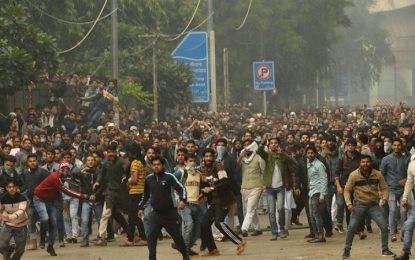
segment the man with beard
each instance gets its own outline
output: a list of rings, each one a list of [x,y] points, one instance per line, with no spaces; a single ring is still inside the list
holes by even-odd
[[[337,194],[337,190],[335,184],[336,171],[339,161],[340,157],[339,152],[337,145],[337,141],[335,136],[330,136],[326,138],[327,146],[322,149],[321,155],[326,161],[330,174],[328,182],[328,192],[325,199],[326,206],[329,219],[332,219],[331,212],[331,208],[334,194],[336,196],[336,204],[339,197],[344,196],[341,194]],[[342,224],[343,217],[336,216],[337,222],[337,226]]]
[[[128,201],[128,190],[126,186],[127,174],[125,167],[125,163],[122,158],[117,156],[117,144],[113,142],[106,147],[107,155],[107,160],[103,165],[101,174],[98,178],[98,181],[94,184],[94,188],[97,186],[101,186],[100,188],[104,190],[105,201],[99,227],[98,239],[95,243],[96,246],[106,246],[107,242],[105,239],[105,235],[110,217],[113,216],[125,231],[128,227],[127,223],[122,215],[119,211],[126,208],[125,202]]]
[[[50,173],[51,173],[58,170],[59,166],[59,162],[58,164],[55,160],[55,151],[52,149],[50,149],[46,151],[46,160],[45,164],[41,166],[42,168],[46,170]]]
[[[184,260],[190,259],[183,238],[180,234],[180,225],[177,212],[177,208],[174,204],[172,189],[176,190],[179,194],[179,201],[178,208],[183,209],[186,204],[186,191],[180,182],[172,174],[164,172],[163,158],[159,156],[156,156],[152,158],[151,162],[153,173],[146,177],[144,187],[144,193],[141,201],[138,206],[138,217],[143,217],[144,213],[144,208],[148,200],[150,199],[150,204],[153,209],[150,214],[150,220],[148,234],[148,240],[149,260],[156,260],[156,255],[157,239],[163,226],[173,239]]]
[[[47,170],[38,167],[38,157],[34,154],[30,154],[27,158],[27,170],[24,171],[21,176],[22,182],[22,187],[21,189],[23,193],[27,198],[29,202],[29,205],[27,210],[28,218],[29,244],[28,250],[37,250],[37,245],[36,222],[38,218],[36,213],[36,209],[34,208],[33,199],[35,189],[49,174]],[[45,245],[45,241],[41,241],[39,247],[44,249]]]
[[[260,147],[258,153],[266,163],[263,178],[263,182],[266,189],[266,195],[268,207],[268,212],[272,235],[271,240],[277,240],[279,235],[280,238],[286,238],[289,234],[285,228],[286,224],[284,204],[285,200],[285,189],[294,189],[294,194],[299,195],[300,193],[298,179],[298,174],[295,163],[291,157],[281,151],[279,138],[269,138],[268,151],[266,151],[264,146]],[[278,211],[279,231],[278,233],[278,226],[276,220],[276,211]]]
[[[382,211],[380,207],[386,206],[388,199],[388,186],[382,174],[378,171],[373,169],[371,166],[372,161],[371,156],[363,155],[359,158],[360,164],[359,168],[351,173],[344,189],[344,194],[345,202],[349,211],[352,212],[347,232],[344,251],[342,257],[344,259],[350,258],[350,252],[355,232],[366,214],[370,216],[376,223],[378,225],[381,232],[382,256],[395,256],[395,254],[388,249],[388,229],[386,220],[383,215]],[[353,194],[354,200],[352,200],[352,192]]]
[[[19,152],[17,152],[16,157],[16,171],[20,174],[25,170],[26,166],[27,156],[32,153],[32,143],[30,139],[29,138],[25,138],[22,142],[22,146]]]
[[[208,209],[202,219],[201,229],[202,239],[202,245],[204,245],[208,248],[208,252],[203,256],[219,256],[220,254],[216,246],[212,233],[212,223],[214,222],[217,229],[228,239],[237,245],[237,253],[238,255],[242,254],[245,249],[246,243],[233,232],[224,221],[225,218],[228,213],[230,208],[234,202],[234,196],[230,186],[228,177],[223,165],[214,161],[216,151],[210,148],[205,148],[202,154],[203,160],[200,169],[202,181],[202,193],[207,197]]]

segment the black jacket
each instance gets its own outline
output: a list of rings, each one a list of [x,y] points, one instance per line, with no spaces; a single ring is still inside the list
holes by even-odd
[[[49,176],[49,172],[46,170],[40,167],[38,167],[35,171],[31,171],[30,169],[24,171],[21,176],[22,186],[23,195],[25,195],[30,202],[32,202],[35,188],[48,176]]]
[[[166,212],[176,209],[174,193],[172,192],[172,188],[178,192],[180,200],[186,202],[186,191],[182,184],[176,179],[173,174],[162,172],[163,173],[155,174],[153,173],[147,176],[145,180],[144,190],[144,194],[142,199],[138,207],[139,209],[143,209],[151,194],[150,203],[154,211],[159,212]]]

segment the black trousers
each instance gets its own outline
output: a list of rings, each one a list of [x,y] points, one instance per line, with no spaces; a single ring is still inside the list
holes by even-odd
[[[201,233],[202,245],[206,246],[210,252],[217,249],[213,236],[211,228],[213,221],[217,229],[226,237],[235,244],[238,245],[242,242],[242,239],[231,230],[224,222],[224,220],[228,213],[229,208],[223,208],[215,205],[211,205],[208,209],[202,219],[201,228]]]
[[[156,250],[158,239],[159,234],[163,226],[168,233],[169,233],[177,247],[178,251],[182,254],[184,260],[190,259],[187,252],[183,237],[180,232],[180,222],[177,211],[178,210],[174,209],[166,212],[160,212],[152,211],[149,215],[149,230],[147,240],[148,243],[149,257],[150,260],[156,260]]]
[[[128,241],[133,242],[135,229],[137,227],[139,234],[141,240],[147,240],[142,220],[138,217],[138,205],[141,200],[142,194],[129,194],[129,198],[128,219],[128,224],[127,235]]]

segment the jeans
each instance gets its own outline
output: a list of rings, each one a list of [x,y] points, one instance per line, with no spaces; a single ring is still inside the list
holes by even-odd
[[[28,208],[27,206],[28,221],[28,225],[29,239],[32,240],[36,239],[37,237],[37,233],[36,222],[38,221],[39,217],[33,204],[34,203],[29,203]]]
[[[82,205],[81,217],[82,231],[83,241],[88,242],[89,240],[89,234],[90,232],[89,227],[89,223],[91,211],[94,213],[96,220],[99,226],[103,208],[103,204],[99,202],[82,201]]]
[[[285,189],[284,187],[280,187],[278,188],[268,188],[266,192],[266,196],[268,209],[269,221],[270,221],[271,231],[273,235],[277,235],[278,233],[278,228],[276,220],[276,212],[278,209],[278,220],[279,224],[280,232],[284,232],[285,224],[285,211],[284,207],[285,199]]]
[[[403,247],[403,251],[406,252],[410,253],[412,243],[412,239],[413,233],[415,226],[415,207],[412,207],[408,218],[404,224],[404,236]]]
[[[35,195],[33,199],[34,206],[39,216],[41,224],[41,228],[40,233],[41,240],[45,239],[47,230],[49,232],[48,241],[48,246],[53,246],[56,238],[57,232],[57,220],[58,208],[59,206],[57,201],[47,202],[42,200]]]
[[[78,234],[79,226],[78,219],[78,215],[79,199],[72,198],[68,200],[64,200],[64,204],[65,203],[67,207],[63,210],[63,215],[66,234],[67,239],[68,238],[77,238]]]
[[[311,196],[309,200],[309,203],[311,215],[311,221],[312,227],[314,232],[323,233],[323,230],[324,226],[322,212],[325,210],[321,208],[326,206],[325,205],[319,202],[320,193],[318,193]]]
[[[351,215],[350,221],[347,230],[346,240],[345,245],[345,249],[351,249],[354,236],[355,232],[366,215],[368,215],[375,221],[379,228],[381,232],[381,242],[382,250],[388,249],[388,238],[389,232],[387,226],[386,220],[383,215],[383,213],[377,202],[369,205],[363,205],[358,202],[354,202],[354,209]]]
[[[188,203],[184,209],[179,209],[179,214],[182,219],[182,233],[185,244],[189,251],[196,241],[199,236],[200,238],[200,229],[202,216],[201,212],[201,208],[199,204]]]
[[[14,254],[8,259],[15,260],[20,260],[25,250],[26,241],[27,237],[27,230],[26,226],[20,227],[14,227],[6,225],[5,224],[0,234],[0,253],[4,255],[5,254],[9,252],[10,252],[10,241],[13,237],[15,244]]]
[[[388,201],[389,211],[389,224],[390,230],[392,234],[396,234],[397,232],[397,221],[400,214],[400,221],[403,225],[406,219],[406,209],[402,206],[401,202],[402,196],[403,194],[399,192],[393,191],[389,191],[389,197]],[[398,206],[398,201],[399,203],[399,209]]]
[[[244,220],[242,225],[241,226],[242,231],[248,231],[250,225],[252,224],[255,230],[260,230],[259,220],[257,212],[257,207],[262,191],[262,187],[258,187],[258,188],[247,189],[243,189],[241,190],[243,203],[243,211],[245,214]]]

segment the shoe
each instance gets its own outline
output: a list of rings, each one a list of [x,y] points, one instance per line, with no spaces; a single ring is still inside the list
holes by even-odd
[[[149,243],[145,240],[141,240],[137,243],[135,244],[138,246],[147,246],[148,244]]]
[[[242,231],[241,235],[244,237],[247,237],[248,236],[248,232],[246,231]]]
[[[300,222],[299,221],[298,219],[294,221],[292,221],[292,224],[294,224],[298,226],[302,226],[304,225]]]
[[[392,234],[391,237],[391,242],[396,242],[397,241],[397,237],[396,234]]]
[[[118,246],[123,247],[129,247],[134,246],[134,243],[129,241],[126,241],[126,242]]]
[[[37,250],[37,240],[35,239],[33,239],[29,241],[29,245],[27,249],[28,250]]]
[[[65,245],[64,241],[60,241],[59,244],[60,242],[59,247],[61,247],[61,248],[65,247]]]
[[[359,236],[360,240],[363,240],[367,238],[367,235],[363,232],[359,232]]]
[[[386,249],[382,251],[382,256],[394,257],[397,255],[395,254],[388,249]]]
[[[72,238],[72,243],[76,244],[77,242],[77,238]]]
[[[237,247],[237,255],[241,255],[244,251],[246,247],[246,243],[247,243],[246,241],[242,241]]]
[[[115,238],[113,237],[109,238],[108,239],[107,237],[106,242],[114,242],[115,240]]]
[[[85,240],[83,240],[80,245],[80,247],[89,247],[89,242]]]
[[[201,256],[203,257],[218,256],[220,256],[220,252],[216,249],[215,249],[211,251],[209,251],[206,253]]]
[[[338,224],[335,226],[335,230],[340,233],[344,233],[343,225]]]
[[[279,233],[279,237],[283,239],[288,237],[288,232],[287,231],[283,231]]]
[[[307,235],[303,238],[307,238],[305,239],[310,238],[315,238],[315,235],[311,233]]]
[[[39,244],[39,248],[44,249],[45,249],[45,239],[42,239],[41,237]]]
[[[320,238],[315,238],[315,239],[307,241],[307,242],[312,243],[325,243],[326,241],[326,239],[324,238],[318,239]]]
[[[367,228],[367,232],[369,233],[373,233],[373,231],[372,226],[368,225]]]
[[[408,252],[402,252],[400,256],[398,256],[394,257],[394,260],[408,260],[410,259],[409,255],[410,257],[410,253]]]
[[[107,245],[107,241],[105,239],[101,238],[100,238],[93,244],[96,246],[105,246]]]
[[[344,249],[343,256],[342,254],[342,259],[349,259],[350,257],[350,249]]]
[[[57,255],[53,247],[54,246],[48,245],[47,250],[48,253],[52,256],[57,256]]]
[[[270,240],[273,241],[274,241],[278,240],[278,236],[276,234],[272,234],[272,236]]]
[[[333,236],[333,232],[330,230],[326,232],[325,236],[328,237],[332,237]]]
[[[199,254],[191,249],[188,250],[188,255],[191,256],[198,256]]]
[[[253,236],[257,236],[262,235],[262,230],[256,230],[250,235]]]
[[[173,249],[177,250],[177,246],[174,242],[172,243],[171,244],[172,249]]]

